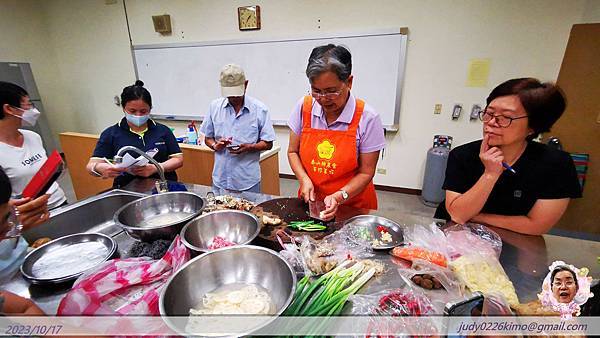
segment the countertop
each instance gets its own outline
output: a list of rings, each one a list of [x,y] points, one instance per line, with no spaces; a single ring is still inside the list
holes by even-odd
[[[521,303],[536,300],[544,278],[549,271],[548,267],[556,260],[561,260],[578,267],[588,267],[590,276],[596,279],[600,278],[600,265],[598,261],[600,254],[600,242],[584,240],[560,236],[550,235],[534,236],[521,234],[497,228],[490,228],[502,238],[503,244],[500,262],[508,276],[513,283]],[[435,222],[442,225],[445,221],[408,213],[399,213],[391,219],[403,225],[427,225]],[[341,205],[335,222],[342,222],[359,214],[372,214],[377,215],[377,211],[351,208]],[[257,204],[278,197],[264,194],[247,193],[237,195]],[[147,192],[152,186],[152,182],[137,181],[125,188],[135,192]],[[206,186],[186,184],[187,189],[203,196],[212,189]],[[378,258],[389,257],[388,252],[376,252]]]
[[[212,149],[207,146],[203,144],[201,145],[197,145],[180,143],[179,145],[181,149],[189,149],[202,151],[209,152],[214,152]],[[281,150],[280,146],[273,145],[272,149],[260,152],[260,161],[261,161],[270,157],[277,153]]]
[[[536,293],[540,292],[542,282],[548,271],[548,266],[555,260],[561,260],[579,267],[585,266],[589,268],[591,277],[600,278],[600,265],[597,261],[597,257],[600,253],[600,242],[596,242],[551,235],[535,236],[522,235],[499,229],[492,229],[499,234],[503,241],[503,246],[500,261],[510,279],[515,286],[519,300],[523,303],[537,299]],[[2,288],[33,300],[48,314],[54,314],[62,297],[72,287],[72,282],[55,286],[41,286],[31,285],[17,272],[9,282],[3,284]],[[366,285],[366,291],[372,291],[392,285],[401,286],[403,282],[396,272],[392,271],[379,280],[375,280]],[[397,222],[408,226],[429,224],[438,220],[408,213],[399,213],[392,219]],[[127,257],[127,251],[134,241],[128,235],[121,231],[112,236],[119,245],[119,253],[121,257]],[[359,210],[341,205],[336,222],[340,222],[359,214],[377,214],[377,211]],[[136,180],[124,189],[140,193],[147,193],[153,188],[153,180]],[[277,197],[269,195],[250,193],[237,195],[258,204]],[[191,184],[186,184],[187,189],[202,196],[211,191],[211,187]],[[389,271],[398,267],[392,263],[387,252],[377,252],[375,258],[384,260]],[[87,199],[65,207],[71,209],[86,203]]]

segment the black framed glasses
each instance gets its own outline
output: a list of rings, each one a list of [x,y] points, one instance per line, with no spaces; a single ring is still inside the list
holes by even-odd
[[[508,128],[511,124],[513,120],[523,119],[528,117],[528,115],[526,115],[518,117],[509,117],[501,114],[495,115],[492,113],[486,110],[481,110],[479,113],[479,117],[482,122],[487,123],[491,121],[493,119],[495,119],[498,125],[503,128]]]

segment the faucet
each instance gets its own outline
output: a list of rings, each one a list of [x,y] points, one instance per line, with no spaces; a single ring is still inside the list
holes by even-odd
[[[120,148],[114,158],[116,163],[122,163],[123,158],[123,154],[128,151],[132,151],[146,158],[149,162],[155,166],[160,177],[160,180],[155,182],[155,185],[158,193],[163,193],[168,192],[168,184],[164,174],[164,171],[161,165],[155,160],[147,154],[141,150],[133,146],[125,146]]]

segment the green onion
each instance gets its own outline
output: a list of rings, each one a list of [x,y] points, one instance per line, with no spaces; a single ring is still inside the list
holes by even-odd
[[[296,230],[303,231],[322,231],[327,229],[328,228],[324,225],[320,223],[312,221],[294,221],[289,223],[289,227]]]
[[[339,315],[348,299],[349,296],[355,293],[369,280],[373,277],[376,269],[372,268],[366,271],[366,267],[363,263],[347,260],[334,269],[315,280],[311,282],[306,276],[300,281],[291,306],[286,310],[285,314],[293,316],[324,316]]]
[[[337,314],[341,311],[349,296],[357,292],[375,273],[375,269],[371,268],[368,272],[364,274],[349,287],[343,291],[337,294],[328,300],[328,301],[317,308],[312,310],[309,315],[315,316],[319,316]]]
[[[345,261],[334,269],[318,278],[318,279],[310,285],[310,279],[308,278],[306,283],[301,293],[294,297],[294,301],[288,308],[285,313],[287,315],[299,315],[301,309],[306,302],[312,294],[320,285],[324,283],[332,276],[339,271],[345,268],[352,261]],[[306,275],[301,281],[308,277]]]

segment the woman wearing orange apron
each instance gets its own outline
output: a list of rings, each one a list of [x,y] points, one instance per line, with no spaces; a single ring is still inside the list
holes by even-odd
[[[306,201],[314,201],[321,200],[325,202],[324,220],[328,220],[334,218],[340,203],[359,208],[377,209],[377,198],[372,180],[375,172],[380,150],[386,145],[380,117],[374,110],[362,100],[356,98],[350,93],[353,78],[351,74],[351,54],[346,48],[330,44],[313,49],[308,64],[306,73],[311,85],[311,96],[307,96],[299,101],[289,121],[291,131],[288,152],[289,163],[300,183],[299,196]]]

